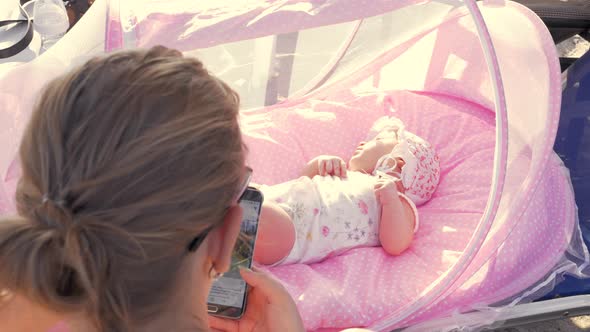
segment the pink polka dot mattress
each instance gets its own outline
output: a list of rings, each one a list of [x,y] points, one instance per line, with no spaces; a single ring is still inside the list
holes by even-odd
[[[490,193],[494,155],[495,136],[494,113],[484,107],[446,95],[404,91],[391,91],[385,97],[376,95],[359,98],[342,92],[333,99],[294,102],[287,105],[250,112],[243,115],[242,122],[249,151],[249,163],[254,170],[254,182],[271,185],[297,177],[304,164],[313,157],[322,154],[336,155],[348,160],[375,120],[384,115],[400,117],[409,130],[430,141],[440,155],[441,177],[439,187],[430,201],[418,208],[421,224],[410,248],[398,257],[389,256],[379,247],[354,249],[316,264],[308,265],[299,264],[276,267],[268,270],[282,281],[294,298],[309,330],[358,326],[371,326],[395,312],[416,302],[459,260],[483,215]],[[500,250],[458,290],[424,315],[442,315],[462,306],[467,308],[476,303],[490,304],[511,296],[538,280],[559,261],[567,245],[563,240],[570,236],[571,228],[560,227],[567,211],[558,211],[569,197],[560,195],[548,201],[542,196],[535,198]],[[556,160],[549,162],[542,184],[560,192],[568,189]],[[541,215],[540,211],[553,211],[551,215]],[[422,317],[416,316],[415,323]]]

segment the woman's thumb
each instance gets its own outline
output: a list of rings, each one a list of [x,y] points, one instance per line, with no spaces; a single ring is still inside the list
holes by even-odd
[[[286,297],[290,298],[290,296],[286,290],[280,282],[273,277],[267,273],[257,269],[253,270],[244,268],[240,268],[240,273],[243,279],[252,287],[256,289],[264,295],[270,303],[281,300]]]

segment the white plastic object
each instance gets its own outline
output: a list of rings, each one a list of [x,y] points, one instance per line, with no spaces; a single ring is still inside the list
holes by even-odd
[[[65,6],[62,0],[36,0],[34,7],[34,25],[35,29],[41,36],[42,41],[40,53],[44,52],[56,43],[67,31],[69,27],[69,20]]]

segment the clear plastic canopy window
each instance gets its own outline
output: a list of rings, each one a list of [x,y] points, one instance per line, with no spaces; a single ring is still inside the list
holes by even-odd
[[[227,82],[240,94],[242,103],[241,122],[256,183],[273,184],[293,178],[307,159],[320,151],[348,158],[354,144],[365,137],[362,131],[383,115],[400,117],[409,129],[428,139],[438,149],[441,160],[441,182],[433,199],[419,209],[421,226],[409,251],[398,257],[389,257],[379,248],[360,248],[309,266],[297,264],[267,269],[283,282],[295,300],[308,330],[332,330],[361,326],[384,331],[404,327],[416,330],[435,319],[480,309],[481,321],[455,320],[457,325],[473,328],[494,322],[504,309],[534,299],[550,289],[563,273],[583,274],[590,258],[580,236],[572,188],[567,171],[552,150],[560,109],[560,73],[556,52],[550,35],[538,17],[519,4],[508,1],[416,1],[300,0],[271,1],[109,0],[105,39],[106,51],[162,44],[199,58],[210,71]],[[17,176],[8,176],[3,184],[8,203]],[[4,155],[1,172],[9,173],[14,155]],[[0,84],[0,93],[21,97],[6,84]]]

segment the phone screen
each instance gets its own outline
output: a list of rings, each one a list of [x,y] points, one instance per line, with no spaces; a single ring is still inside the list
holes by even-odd
[[[262,203],[262,194],[257,190],[249,187],[240,203],[243,211],[243,216],[240,233],[232,254],[232,264],[230,270],[222,277],[213,283],[208,298],[208,309],[211,314],[232,318],[240,318],[245,309],[245,305],[247,293],[247,286],[245,281],[241,277],[239,271],[239,267],[251,267],[260,211]]]

